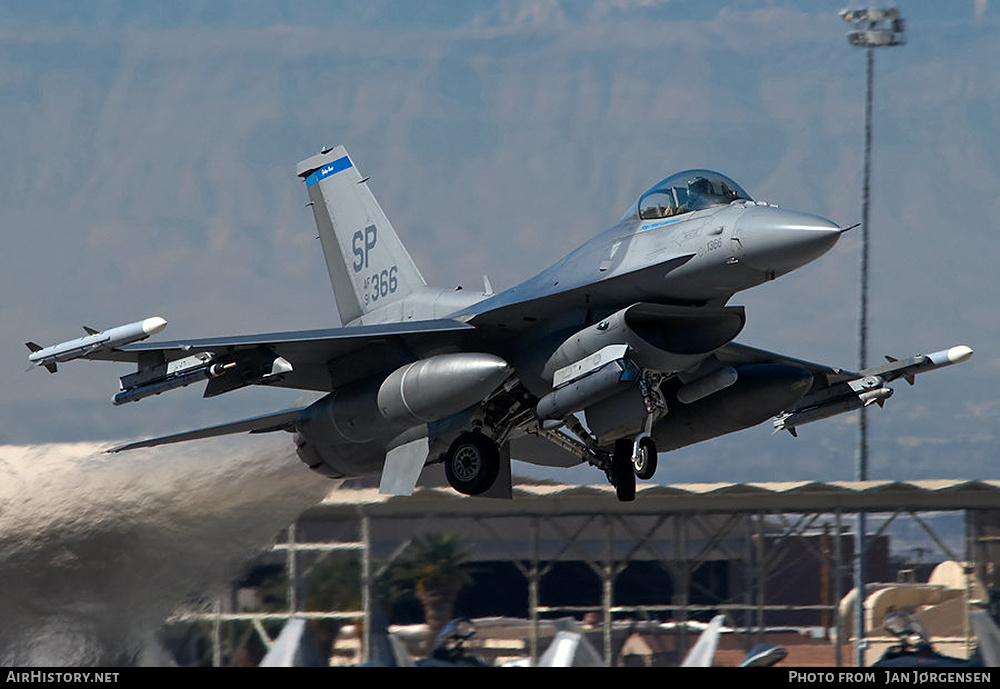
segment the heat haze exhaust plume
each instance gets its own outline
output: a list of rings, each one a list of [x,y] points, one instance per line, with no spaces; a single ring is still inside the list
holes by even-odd
[[[181,605],[196,603],[225,589],[249,557],[268,545],[276,534],[334,486],[299,463],[288,437],[217,439],[110,456],[102,451],[110,445],[88,443],[0,447],[0,664],[11,666],[76,666],[156,663],[144,650],[154,631]]]

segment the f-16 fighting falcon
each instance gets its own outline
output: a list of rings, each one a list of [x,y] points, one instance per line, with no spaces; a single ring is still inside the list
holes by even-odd
[[[639,196],[617,223],[536,276],[494,295],[486,279],[483,292],[429,288],[343,145],[301,161],[296,169],[308,192],[343,328],[158,342],[144,341],[166,324],[159,316],[44,349],[32,343],[31,362],[55,370],[55,362],[81,358],[135,363],[136,372],[123,376],[114,404],[125,404],[204,380],[206,398],[251,385],[271,385],[327,393],[312,405],[117,447],[118,451],[235,433],[291,432],[300,458],[313,470],[333,478],[380,474],[380,491],[398,496],[412,493],[424,465],[441,462],[451,486],[463,494],[511,497],[510,458],[564,468],[585,462],[604,472],[622,501],[635,499],[636,479],[652,479],[658,454],[773,420],[775,430],[794,432],[800,425],[888,400],[891,381],[966,360],[973,350],[960,346],[852,372],[734,343],[745,323],[744,307],[727,304],[736,293],[775,279],[830,251],[845,230],[827,219],[754,201],[733,179],[709,170],[690,170],[669,176]]]

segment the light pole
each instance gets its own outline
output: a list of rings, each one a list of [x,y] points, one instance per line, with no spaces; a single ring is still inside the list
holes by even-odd
[[[859,370],[867,369],[867,343],[869,252],[869,208],[871,161],[873,82],[873,57],[875,48],[904,44],[904,22],[897,8],[881,9],[870,8],[855,10],[844,10],[840,14],[843,19],[853,24],[855,30],[847,34],[849,44],[866,49],[866,82],[864,164],[862,198],[862,232],[860,260],[859,349]],[[864,617],[864,597],[865,512],[858,512],[856,523],[854,563],[854,586],[857,597],[855,608],[855,666],[863,666],[866,647]],[[868,448],[866,411],[863,406],[859,412],[859,434],[855,465],[857,481],[867,480]]]

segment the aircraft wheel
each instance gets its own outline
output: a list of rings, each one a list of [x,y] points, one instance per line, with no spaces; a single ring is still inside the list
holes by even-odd
[[[450,485],[458,492],[468,495],[478,495],[488,490],[495,482],[499,473],[499,449],[495,442],[480,433],[468,432],[461,435],[451,446],[445,458],[445,473]]]
[[[627,502],[634,500],[636,491],[636,477],[633,466],[632,460],[633,442],[628,439],[620,439],[615,442],[612,460],[612,480],[616,490],[618,501]]]
[[[633,466],[634,472],[637,478],[643,480],[648,480],[652,478],[656,472],[658,460],[655,442],[649,437],[643,437],[638,443],[637,450],[633,459]]]

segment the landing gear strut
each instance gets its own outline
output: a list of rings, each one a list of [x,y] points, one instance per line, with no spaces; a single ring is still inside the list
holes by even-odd
[[[653,414],[661,400],[650,395],[645,397],[647,413],[642,432],[635,439],[632,452],[632,463],[636,477],[642,480],[648,480],[654,476],[657,466],[657,452],[655,443],[651,436],[653,421]]]
[[[655,444],[651,437],[645,436],[638,439],[634,446],[634,452],[632,458],[633,469],[636,477],[642,480],[650,480],[654,475],[657,468],[657,452]]]
[[[499,448],[495,442],[481,433],[475,432],[467,432],[459,436],[452,444],[445,456],[444,462],[446,476],[450,485],[458,492],[468,495],[478,495],[490,489],[498,477],[500,464]]]

